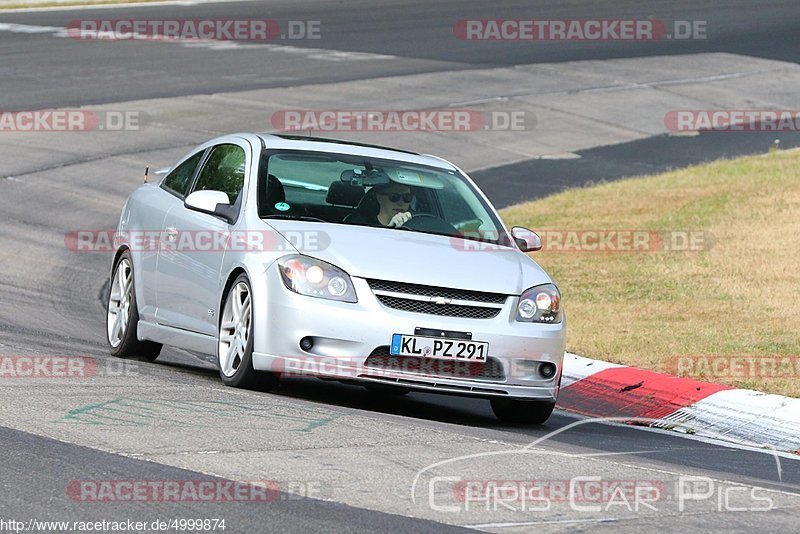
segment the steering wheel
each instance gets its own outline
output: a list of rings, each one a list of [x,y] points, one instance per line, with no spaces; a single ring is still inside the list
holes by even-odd
[[[458,235],[459,233],[457,229],[439,216],[429,213],[415,213],[410,219],[400,226],[402,228],[407,228],[411,230],[416,230],[453,235]]]

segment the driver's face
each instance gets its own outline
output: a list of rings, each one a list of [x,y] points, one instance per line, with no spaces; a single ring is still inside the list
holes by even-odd
[[[393,216],[398,213],[405,212],[409,210],[411,192],[409,187],[397,184],[393,184],[377,193],[377,198],[380,208],[381,214]]]

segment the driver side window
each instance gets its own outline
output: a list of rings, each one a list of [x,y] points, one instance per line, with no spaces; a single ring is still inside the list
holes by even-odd
[[[240,195],[244,182],[246,163],[246,155],[244,150],[237,145],[229,144],[223,144],[213,148],[196,181],[193,191],[214,190],[226,193],[232,206],[236,203]]]

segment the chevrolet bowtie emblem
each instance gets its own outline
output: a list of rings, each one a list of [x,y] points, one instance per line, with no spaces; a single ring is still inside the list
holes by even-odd
[[[449,304],[451,303],[451,299],[437,296],[438,297],[431,297],[431,302],[432,302],[438,305],[444,305]]]

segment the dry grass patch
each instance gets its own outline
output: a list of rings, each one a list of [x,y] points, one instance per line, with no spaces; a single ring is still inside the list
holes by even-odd
[[[535,230],[613,230],[701,232],[712,238],[701,251],[602,252],[546,249],[532,256],[553,276],[562,292],[569,320],[568,349],[582,355],[672,373],[676,359],[703,355],[723,366],[713,373],[685,373],[702,379],[800,397],[800,368],[794,376],[769,377],[770,371],[741,371],[725,377],[725,365],[737,358],[769,357],[785,363],[788,357],[800,363],[800,152],[791,151],[718,162],[653,176],[624,180],[583,189],[576,189],[502,210],[502,216],[509,225],[522,225]]]

